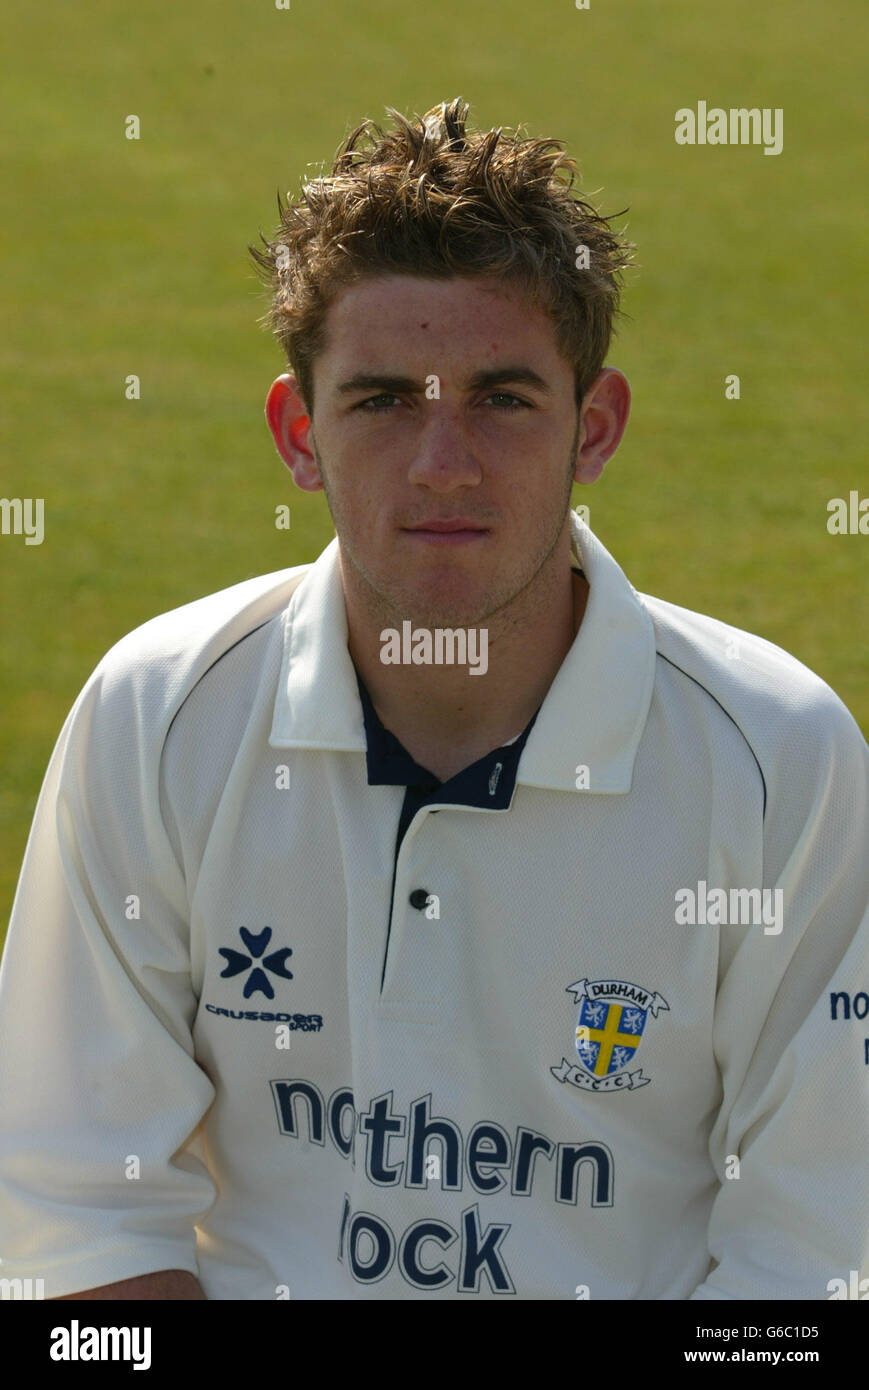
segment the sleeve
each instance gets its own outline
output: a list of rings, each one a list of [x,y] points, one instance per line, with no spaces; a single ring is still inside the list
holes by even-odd
[[[725,1095],[710,1140],[710,1156],[720,1181],[708,1228],[711,1271],[690,1297],[696,1300],[818,1300],[856,1296],[861,1281],[869,1278],[869,750],[850,714],[825,686],[826,695],[811,720],[801,722],[769,766],[770,793],[764,848],[764,885],[781,891],[781,931],[746,928],[721,978],[716,1004],[714,1044]]]
[[[205,1165],[188,1147],[216,1092],[194,1057],[192,1030],[197,1004],[191,981],[188,904],[184,879],[161,815],[161,756],[168,718],[159,687],[146,670],[110,654],[86,684],[62,728],[40,792],[17,889],[0,974],[0,1259],[3,1278],[43,1280],[43,1297],[52,1298],[172,1267],[198,1274],[195,1225],[213,1204],[217,1191]]]

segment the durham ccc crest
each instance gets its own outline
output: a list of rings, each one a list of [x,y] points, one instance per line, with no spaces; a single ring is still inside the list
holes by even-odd
[[[639,1068],[631,1072],[629,1068],[639,1049],[649,1017],[656,1018],[660,1010],[668,1010],[669,1006],[662,996],[625,981],[615,980],[590,981],[583,979],[567,987],[579,1006],[575,1031],[575,1047],[581,1066],[577,1067],[564,1059],[559,1067],[549,1068],[556,1079],[589,1091],[604,1092],[638,1088],[650,1083]]]

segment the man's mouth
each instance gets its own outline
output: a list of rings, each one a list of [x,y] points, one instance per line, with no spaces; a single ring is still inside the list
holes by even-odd
[[[421,530],[443,533],[465,531],[483,531],[487,529],[471,519],[457,519],[444,520],[433,519],[407,529],[416,531]]]
[[[477,542],[488,534],[488,529],[469,519],[458,518],[446,520],[432,520],[411,528],[403,528],[406,534],[417,539],[421,542],[438,545],[454,545]]]

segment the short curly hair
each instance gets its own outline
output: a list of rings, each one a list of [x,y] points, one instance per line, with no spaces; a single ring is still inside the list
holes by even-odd
[[[279,341],[309,412],[313,414],[313,361],[324,348],[327,309],[341,289],[365,276],[401,273],[436,278],[492,276],[515,282],[551,315],[561,353],[574,367],[578,403],[604,364],[620,303],[623,276],[635,247],[610,230],[608,218],[571,191],[577,178],[575,161],[564,155],[562,141],[505,135],[502,128],[467,134],[468,105],[458,98],[431,109],[414,123],[387,107],[396,127],[388,133],[369,119],[353,129],[337,152],[330,175],[303,183],[297,202],[283,204],[278,192],[279,227],[269,240],[259,233],[266,251],[247,246],[270,294],[270,310],[259,320]]]

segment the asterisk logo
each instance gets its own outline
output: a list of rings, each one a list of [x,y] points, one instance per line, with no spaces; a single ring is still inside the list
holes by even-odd
[[[271,939],[272,929],[267,925],[256,937],[243,926],[238,930],[242,941],[250,955],[230,948],[219,948],[219,953],[227,961],[226,967],[221,973],[221,978],[230,978],[246,970],[251,971],[244,985],[243,996],[247,1000],[257,991],[262,992],[271,1001],[275,996],[274,989],[265,972],[267,970],[283,979],[291,980],[294,976],[286,967],[286,960],[293,953],[291,948],[282,948],[272,952],[261,961],[264,969],[253,965],[253,961],[261,958]]]

